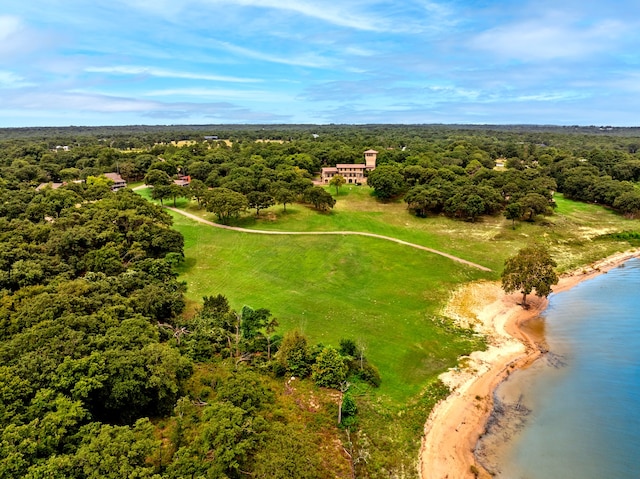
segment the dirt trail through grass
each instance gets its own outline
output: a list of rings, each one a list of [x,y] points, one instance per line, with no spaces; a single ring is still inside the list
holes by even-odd
[[[371,237],[393,242],[433,253],[450,259],[457,262],[485,271],[491,271],[491,269],[444,252],[391,237],[372,233],[351,231],[326,231],[304,232],[280,231],[270,231],[249,229],[218,224],[202,218],[174,207],[164,206],[168,209],[198,222],[211,226],[224,229],[253,234],[278,235],[351,235]]]

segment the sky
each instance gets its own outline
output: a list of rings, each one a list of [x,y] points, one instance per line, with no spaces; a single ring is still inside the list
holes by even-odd
[[[380,0],[0,0],[0,127],[88,125],[269,124],[308,123],[319,124],[424,123],[585,125],[640,126],[640,2],[636,0],[595,1],[589,0]]]

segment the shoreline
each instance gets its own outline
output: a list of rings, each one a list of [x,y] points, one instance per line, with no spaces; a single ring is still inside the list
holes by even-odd
[[[520,327],[523,323],[538,316],[547,308],[548,300],[531,294],[528,300],[530,308],[525,311],[518,302],[522,299],[520,293],[505,295],[498,282],[480,282],[467,285],[455,292],[444,313],[464,326],[470,326],[487,337],[488,347],[486,351],[474,352],[467,358],[461,358],[462,368],[453,368],[439,377],[451,390],[451,394],[435,406],[425,423],[419,462],[419,471],[421,479],[456,479],[491,478],[490,473],[484,469],[475,456],[476,445],[486,431],[487,423],[493,410],[494,392],[497,387],[513,371],[527,367],[542,355],[539,345]],[[558,284],[553,287],[553,295],[568,290],[583,281],[604,273],[633,258],[640,256],[640,251],[634,250],[612,255],[589,266],[562,275]]]

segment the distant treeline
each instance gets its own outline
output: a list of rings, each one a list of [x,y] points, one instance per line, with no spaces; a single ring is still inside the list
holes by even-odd
[[[370,174],[369,183],[382,200],[403,196],[411,211],[421,216],[443,213],[457,218],[473,220],[482,215],[505,214],[509,219],[534,220],[538,215],[552,213],[554,191],[560,191],[570,198],[611,206],[632,217],[640,212],[640,194],[634,185],[640,178],[639,136],[640,130],[634,128],[522,126],[503,127],[456,125],[375,125],[355,126],[333,125],[223,125],[195,126],[149,127],[145,126],[6,130],[34,136],[0,141],[0,176],[8,180],[34,184],[47,181],[61,182],[82,179],[109,171],[119,171],[128,182],[158,177],[157,171],[163,171],[170,178],[185,174],[196,180],[195,189],[214,188],[242,210],[250,205],[258,210],[278,202],[304,201],[322,209],[332,207],[331,199],[311,188],[311,179],[323,166],[363,162],[363,152],[370,148],[378,149],[378,168]],[[156,196],[162,199],[177,195],[159,185]],[[180,194],[204,199],[204,205],[212,203],[196,191],[183,190]]]

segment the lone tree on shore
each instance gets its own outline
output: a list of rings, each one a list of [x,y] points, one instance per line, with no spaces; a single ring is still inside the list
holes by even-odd
[[[523,295],[522,305],[524,309],[529,307],[526,301],[528,295],[535,289],[537,297],[547,297],[552,291],[551,286],[558,283],[558,277],[554,269],[557,265],[550,255],[546,248],[540,245],[534,245],[522,249],[514,256],[505,260],[505,267],[501,275],[502,281],[502,287],[507,294],[515,291],[520,290]]]

